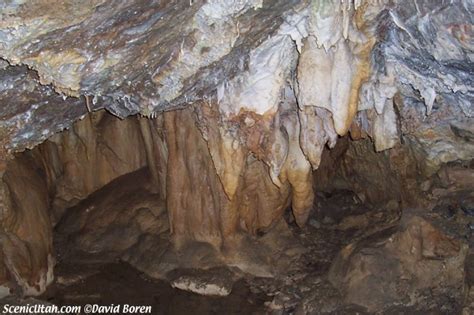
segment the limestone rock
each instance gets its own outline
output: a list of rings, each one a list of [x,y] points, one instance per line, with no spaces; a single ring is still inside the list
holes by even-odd
[[[258,252],[255,239],[280,225],[286,209],[290,206],[296,224],[303,228],[315,205],[314,185],[338,186],[355,192],[360,200],[393,208],[419,200],[420,182],[431,181],[422,190],[436,197],[458,190],[472,191],[471,166],[462,171],[446,164],[470,163],[474,156],[472,129],[474,91],[473,80],[472,3],[468,0],[439,1],[297,0],[122,1],[104,0],[79,1],[15,0],[0,3],[0,187],[2,262],[0,266],[0,283],[28,294],[39,294],[52,279],[52,228],[68,206],[76,205],[66,225],[74,231],[95,227],[97,235],[87,233],[76,238],[78,247],[91,252],[128,252],[121,257],[135,263],[156,243],[160,245],[151,252],[154,259],[163,259],[166,269],[179,264],[177,250],[199,247],[198,263],[209,254],[213,262],[233,264],[253,270],[272,264],[273,246]],[[132,200],[143,207],[123,207],[105,198],[100,209],[88,209],[80,201],[123,175],[146,167],[152,176],[145,181],[147,194],[139,184]],[[437,241],[447,244],[442,236],[432,240],[425,234],[407,234],[414,239],[430,239],[418,259],[431,262],[430,268],[439,269],[432,257],[445,261],[457,256],[450,250],[448,257],[440,256]],[[331,166],[321,183],[311,172],[328,163],[324,156],[328,149],[335,150],[329,160],[341,167],[330,180]],[[29,161],[6,162],[16,153],[45,142],[27,154]],[[343,224],[342,228],[371,224],[362,216],[355,222]],[[340,149],[336,144],[349,134],[355,142]],[[153,270],[151,261],[145,261],[142,269]],[[383,247],[391,255],[402,249]],[[122,121],[111,116],[122,118],[133,115],[143,115]],[[122,230],[128,237],[114,241]],[[168,228],[172,238],[160,237]],[[158,201],[166,203],[166,212],[160,208]],[[121,230],[107,227],[118,222]],[[69,127],[69,132],[52,135]],[[272,274],[265,267],[261,274]]]
[[[424,219],[415,216],[406,220],[399,231],[384,241],[377,243],[376,239],[371,243],[366,241],[359,244],[350,244],[342,250],[331,267],[330,278],[333,284],[343,289],[346,301],[367,307],[371,311],[381,311],[399,303],[414,304],[429,309],[436,307],[451,312],[459,311],[463,302],[464,290],[464,264],[467,253],[467,246],[461,241],[450,237],[432,225]],[[448,297],[453,301],[452,305],[440,305],[434,306],[430,301],[437,303],[444,297]]]
[[[178,289],[192,292],[200,295],[221,296],[226,296],[230,294],[232,290],[233,280],[233,274],[225,270],[212,270],[212,269],[205,272],[200,270],[199,273],[193,275],[192,273],[179,276],[179,277],[171,281],[171,286]]]
[[[2,210],[1,214],[2,228],[0,235],[0,246],[1,250],[0,257],[0,281],[3,287],[9,288],[1,291],[23,295],[40,295],[54,279],[53,270],[55,262],[53,255],[52,232],[50,219],[48,211],[49,205],[47,186],[44,178],[37,172],[38,164],[30,155],[11,161],[0,183],[1,201]],[[28,198],[25,198],[25,191],[28,192]]]

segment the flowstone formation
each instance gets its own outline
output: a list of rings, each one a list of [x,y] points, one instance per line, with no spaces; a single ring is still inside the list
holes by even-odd
[[[282,228],[284,211],[290,207],[297,226],[304,227],[315,204],[315,189],[326,183],[312,173],[343,164],[337,176],[344,179],[361,200],[385,205],[395,211],[401,206],[428,205],[427,191],[438,197],[452,197],[460,191],[472,198],[472,181],[464,180],[457,187],[453,176],[471,176],[472,166],[455,171],[448,163],[469,163],[474,157],[473,103],[474,99],[472,21],[474,6],[472,1],[298,0],[119,1],[105,0],[79,1],[17,0],[0,3],[0,125],[1,223],[1,245],[0,284],[29,295],[43,292],[52,278],[53,254],[51,230],[71,206],[84,210],[84,223],[96,215],[109,225],[106,213],[92,214],[79,201],[122,175],[147,167],[151,176],[146,187],[157,201],[147,211],[134,208],[128,219],[138,222],[130,232],[132,241],[119,249],[131,251],[121,257],[131,263],[147,248],[164,232],[171,235],[171,245],[177,252],[198,243],[211,248],[216,261],[259,275],[273,275],[257,255],[260,245],[263,253],[273,256],[276,245],[253,243],[251,238]],[[344,150],[345,158],[324,159],[324,155],[337,151],[337,142],[349,140],[359,141]],[[82,251],[109,250],[109,244],[91,241],[84,235]],[[40,145],[25,155],[36,162],[13,161],[14,154]],[[31,205],[18,201],[31,190],[38,193]],[[151,242],[138,243],[137,231],[149,233]],[[35,180],[22,184],[22,171]],[[155,220],[150,229],[142,224],[147,220]],[[179,256],[170,265],[180,266]],[[153,275],[150,266],[140,267]],[[156,259],[169,257],[160,252]]]

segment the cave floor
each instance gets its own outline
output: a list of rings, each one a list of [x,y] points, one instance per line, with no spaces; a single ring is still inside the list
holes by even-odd
[[[367,234],[361,228],[368,229],[364,225],[368,211],[357,199],[355,195],[348,191],[340,191],[333,194],[320,194],[320,211],[313,213],[306,228],[301,230],[288,212],[285,219],[293,237],[305,248],[305,252],[293,261],[285,274],[280,274],[273,278],[259,278],[240,272],[233,283],[231,294],[225,297],[203,296],[173,288],[168,281],[153,279],[123,261],[117,256],[90,254],[79,251],[71,250],[70,235],[57,232],[55,242],[58,263],[55,268],[55,281],[39,299],[58,305],[78,305],[91,304],[108,305],[113,304],[152,305],[154,314],[189,314],[190,309],[195,314],[293,314],[304,300],[305,308],[304,312],[331,313],[337,312],[365,314],[364,309],[355,305],[347,305],[343,302],[342,297],[329,281],[327,275],[333,259],[343,246]],[[103,207],[104,191],[85,200],[88,210]],[[260,235],[255,238],[264,238],[268,235]],[[353,214],[352,219],[347,220],[349,214]],[[147,199],[141,195],[140,200]],[[135,202],[132,197],[128,201]],[[125,196],[127,192],[120,192]]]
[[[120,262],[104,263],[71,264],[63,263],[58,265],[56,269],[56,281],[41,298],[56,305],[83,305],[88,304],[111,305],[123,304],[152,306],[153,314],[190,314],[190,310],[195,314],[265,314],[264,302],[271,299],[264,294],[253,294],[243,280],[236,282],[230,295],[223,297],[217,297],[203,296],[172,288],[168,282],[151,278],[135,269],[126,263]]]
[[[55,268],[55,281],[39,299],[57,305],[111,304],[152,305],[153,314],[191,314],[221,314],[373,314],[365,308],[346,301],[340,290],[330,281],[331,267],[340,251],[349,244],[357,244],[374,248],[382,246],[398,227],[401,213],[384,209],[371,208],[362,203],[353,192],[341,190],[331,193],[318,193],[316,209],[311,215],[305,228],[299,229],[288,211],[284,218],[293,238],[306,250],[293,260],[286,271],[271,278],[256,277],[238,271],[233,279],[232,292],[226,297],[204,296],[173,288],[168,281],[152,278],[137,270],[118,256],[90,254],[73,251],[67,235],[59,233],[54,236],[58,262]],[[393,305],[384,309],[383,314],[438,314],[436,309],[440,303],[447,305],[447,310],[440,313],[449,314],[454,310],[459,309],[459,305],[450,305],[451,300],[448,295],[446,302],[440,301],[429,292],[420,298],[420,305],[411,303]],[[103,191],[86,202],[87,208],[94,209],[91,205],[97,204],[97,208],[111,205],[100,203],[97,196],[103,196]],[[450,220],[451,224],[460,221],[452,229],[459,231],[459,225],[465,226],[467,220]],[[118,193],[131,202],[135,202],[134,198],[127,198],[124,191]],[[257,241],[267,236],[263,234],[255,237]],[[140,196],[140,200],[147,200],[147,196]],[[443,216],[433,213],[438,218]],[[474,266],[474,259],[469,260]]]

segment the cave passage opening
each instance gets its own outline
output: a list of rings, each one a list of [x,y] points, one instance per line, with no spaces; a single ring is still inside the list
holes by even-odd
[[[192,307],[205,314],[213,310],[250,313],[267,311],[279,302],[288,310],[294,310],[302,299],[318,296],[318,307],[328,307],[324,301],[338,300],[338,308],[347,311],[363,311],[357,301],[365,299],[367,306],[375,309],[388,301],[383,295],[375,299],[361,294],[377,286],[370,280],[356,276],[367,267],[377,269],[388,263],[408,266],[412,263],[403,251],[408,244],[433,242],[427,249],[421,245],[421,258],[439,262],[428,266],[432,272],[451,258],[451,268],[458,268],[467,249],[440,232],[413,210],[403,213],[414,201],[420,202],[415,193],[406,187],[420,186],[413,177],[404,176],[413,164],[409,157],[415,154],[403,147],[390,151],[376,152],[370,138],[356,140],[348,136],[339,138],[335,148],[323,150],[319,168],[311,173],[312,204],[304,226],[300,224],[293,210],[291,191],[298,187],[277,187],[270,177],[269,168],[252,153],[247,158],[247,171],[235,194],[240,196],[236,207],[228,207],[228,196],[217,174],[218,168],[212,158],[212,148],[204,139],[196,118],[196,111],[186,109],[159,115],[153,119],[136,116],[120,119],[104,111],[93,112],[67,130],[55,135],[33,149],[18,154],[8,163],[3,180],[8,212],[3,214],[4,289],[19,295],[38,295],[41,299],[60,305],[95,303],[119,303],[125,299],[135,304],[153,305],[163,313],[184,314]],[[457,228],[469,219],[469,189],[438,202],[434,209],[442,216],[460,216],[450,230],[463,234]],[[472,170],[472,163],[452,163],[430,180],[430,186],[445,185],[442,181],[446,174]],[[225,211],[237,211],[238,226],[231,233],[223,223],[231,215]],[[452,285],[462,275],[453,273]],[[460,294],[458,289],[440,294]],[[422,280],[431,285],[435,280],[431,278]],[[370,253],[359,252],[365,246]]]

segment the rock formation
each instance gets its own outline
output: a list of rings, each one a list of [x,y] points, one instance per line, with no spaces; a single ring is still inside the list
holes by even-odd
[[[76,232],[95,226],[105,238],[115,234],[104,228],[109,224],[133,222],[126,242],[113,244],[86,234],[76,239],[81,251],[126,251],[119,256],[135,265],[138,256],[169,232],[175,253],[199,243],[209,249],[216,261],[259,275],[268,273],[259,267],[258,249],[276,255],[274,244],[252,243],[254,238],[282,228],[284,212],[289,208],[298,227],[304,227],[317,202],[314,192],[337,187],[353,191],[359,200],[388,209],[390,219],[399,219],[400,208],[434,207],[440,199],[473,199],[472,160],[474,156],[473,103],[474,99],[472,21],[474,6],[469,0],[442,1],[296,0],[119,1],[105,0],[81,1],[17,0],[0,3],[0,171],[1,243],[0,285],[31,295],[42,293],[53,278],[52,230],[62,219]],[[103,206],[114,211],[91,210],[81,200],[127,174],[146,168],[149,174],[133,178],[144,191],[143,200],[134,199],[140,207],[123,208],[103,191]],[[183,261],[175,257],[172,265],[182,266]],[[151,274],[151,266],[137,266]],[[139,240],[139,233],[146,234],[148,241]]]
[[[366,306],[371,311],[383,309],[387,305],[402,301],[407,298],[405,290],[415,288],[411,296],[414,301],[404,303],[415,304],[416,295],[423,295],[424,290],[431,289],[445,291],[458,296],[457,300],[461,300],[464,293],[464,276],[463,272],[467,247],[456,240],[450,238],[418,216],[404,220],[399,232],[390,237],[384,245],[374,244],[361,250],[357,248],[358,244],[351,244],[342,250],[331,269],[330,274],[338,287],[344,288],[348,302]],[[383,272],[387,268],[391,269],[389,273]],[[439,307],[443,307],[442,303]]]

